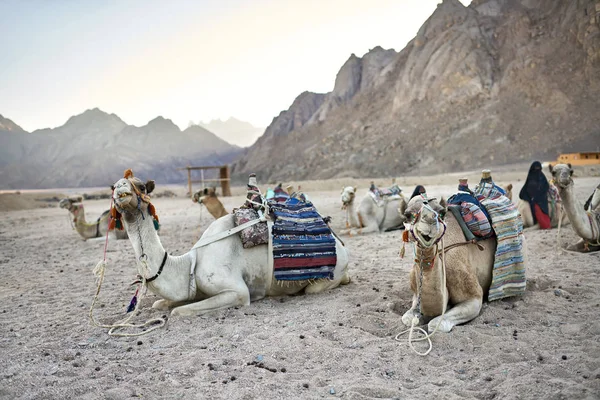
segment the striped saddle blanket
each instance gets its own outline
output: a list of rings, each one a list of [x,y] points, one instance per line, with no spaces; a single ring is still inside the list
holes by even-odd
[[[293,197],[284,203],[268,202],[274,219],[272,230],[272,240],[274,263],[274,276],[276,280],[293,281],[316,279],[333,279],[334,271],[337,260],[335,239],[330,229],[324,221],[322,216],[318,213],[312,203],[300,201]]]
[[[489,302],[507,297],[524,294],[526,287],[526,282],[523,241],[523,224],[519,213],[515,205],[493,184],[482,183],[475,190],[477,200],[484,206],[491,218],[491,223],[497,239],[497,244],[494,262],[492,280],[488,297]]]

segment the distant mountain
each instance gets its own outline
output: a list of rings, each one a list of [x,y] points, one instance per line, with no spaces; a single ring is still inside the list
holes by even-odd
[[[38,188],[106,186],[117,180],[126,168],[132,168],[137,175],[146,179],[155,179],[159,183],[182,182],[187,176],[176,168],[188,165],[220,165],[230,163],[242,150],[230,144],[200,126],[192,126],[183,131],[170,120],[159,116],[143,126],[138,127],[127,124],[114,114],[108,114],[96,108],[70,118],[64,125],[51,129],[43,129],[28,133],[6,118],[0,118],[0,188]]]
[[[325,94],[301,93],[288,110],[280,113],[257,141],[233,165],[233,176],[243,182],[249,172],[256,172],[261,182],[295,179],[322,179],[338,177],[372,177],[445,172],[540,159],[555,159],[560,152],[597,150],[600,133],[600,1],[530,0],[473,0],[467,8],[459,0],[443,0],[409,43],[399,52],[376,47],[361,57],[352,54],[338,72],[332,91]]]
[[[232,117],[231,117],[225,121],[218,119],[212,120],[208,123],[200,122],[199,125],[209,130],[228,142],[241,147],[247,147],[253,144],[263,133],[265,128],[255,127],[248,122],[242,121]]]

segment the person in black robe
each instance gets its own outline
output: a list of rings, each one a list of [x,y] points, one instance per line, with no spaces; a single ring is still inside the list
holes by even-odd
[[[419,195],[427,193],[423,185],[417,185],[414,190],[409,200]]]
[[[550,229],[550,220],[548,202],[549,183],[542,170],[542,164],[538,161],[536,161],[531,164],[526,181],[519,194],[519,198],[529,203],[534,221],[534,223],[538,223],[541,229]]]

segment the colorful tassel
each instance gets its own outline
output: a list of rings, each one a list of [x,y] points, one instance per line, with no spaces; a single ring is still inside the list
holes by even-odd
[[[157,219],[153,219],[153,222],[155,230],[157,230],[158,231],[160,227],[160,225]]]
[[[138,287],[132,299],[131,300],[129,305],[127,309],[127,313],[134,311],[137,304],[137,296],[139,291],[139,287]]]
[[[112,207],[110,211],[109,230],[114,230],[115,228],[121,230],[123,230],[123,225],[121,219],[121,214],[117,211],[115,207]]]
[[[124,171],[124,178],[127,179],[133,178],[134,175],[131,169],[128,169]]]

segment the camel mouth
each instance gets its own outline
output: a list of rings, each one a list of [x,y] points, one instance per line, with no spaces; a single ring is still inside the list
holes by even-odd
[[[426,242],[430,242],[432,238],[430,237],[432,236],[426,235],[421,235],[421,236],[424,240]]]
[[[116,203],[121,204],[125,203],[130,199],[132,198],[132,193],[128,191],[124,191],[124,192],[115,193],[114,199]]]

